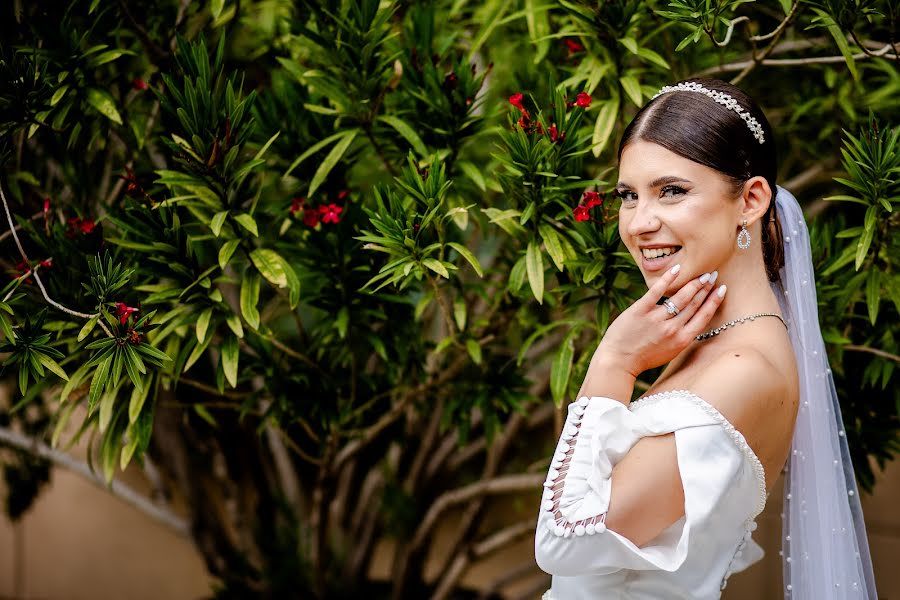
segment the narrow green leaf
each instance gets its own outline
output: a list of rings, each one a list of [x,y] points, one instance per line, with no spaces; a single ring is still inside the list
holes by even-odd
[[[246,274],[242,281],[240,297],[241,311],[244,318],[247,322],[254,330],[258,329],[260,322],[260,315],[257,309],[257,304],[259,299],[260,285],[260,278],[255,272]]]
[[[77,341],[80,342],[84,340],[90,333],[96,325],[100,317],[100,313],[98,313],[87,321],[80,331],[77,337]]]
[[[544,270],[541,250],[536,242],[533,240],[528,243],[526,254],[526,265],[528,280],[533,294],[539,303],[543,304],[544,280]]]
[[[542,223],[538,228],[544,243],[546,249],[558,271],[563,271],[565,256],[557,233],[552,226],[546,223]]]
[[[223,244],[219,251],[218,260],[220,268],[224,270],[237,247],[238,247],[240,240],[236,239],[232,239]]]
[[[97,367],[91,382],[89,394],[88,417],[92,414],[98,400],[107,382],[106,379],[112,363],[113,357],[111,354]]]
[[[210,223],[210,228],[213,233],[216,237],[219,237],[223,225],[228,214],[228,210],[216,213],[213,217]]]
[[[235,220],[245,229],[256,237],[258,237],[258,231],[256,222],[254,218],[248,214],[244,213],[234,216]]]
[[[426,258],[421,261],[426,267],[439,274],[445,278],[449,279],[449,273],[444,265],[439,261],[433,258]]]
[[[96,88],[90,88],[87,92],[87,100],[90,105],[101,114],[105,116],[117,124],[122,125],[122,119],[116,107],[115,101],[109,93],[104,90]]]
[[[628,75],[624,75],[619,78],[620,84],[628,96],[636,106],[640,108],[642,104],[642,94],[639,81],[634,76]]]
[[[142,388],[134,387],[131,394],[129,404],[129,423],[135,423],[139,416],[148,394],[150,386],[146,386]]]
[[[196,322],[196,336],[199,343],[203,343],[206,337],[208,328],[213,311],[213,307],[209,307],[202,311]]]
[[[615,97],[602,103],[595,125],[592,140],[592,152],[595,157],[599,157],[609,141],[618,118],[619,106],[619,99],[616,95]]]
[[[470,356],[475,364],[480,365],[482,361],[482,354],[481,347],[476,340],[472,339],[466,340],[466,345],[467,351]]]
[[[60,365],[50,357],[41,352],[35,351],[34,354],[39,362],[45,367],[65,381],[69,381],[69,377]]]
[[[410,145],[420,157],[424,157],[428,155],[428,151],[425,145],[417,133],[413,130],[411,126],[401,119],[397,117],[389,115],[383,115],[378,117],[379,120],[389,125],[397,131]]]
[[[100,402],[99,415],[99,428],[100,432],[104,432],[107,428],[111,420],[117,394],[116,395],[117,387],[116,390],[110,391],[104,394],[103,395]]]
[[[551,366],[550,383],[552,397],[557,407],[561,406],[567,390],[571,375],[574,352],[574,328],[564,339],[558,352]]]
[[[342,139],[338,141],[320,165],[315,174],[310,184],[307,194],[308,197],[312,197],[327,177],[327,176],[353,142],[356,136],[358,131],[354,129],[347,132]]]
[[[880,271],[876,269],[871,269],[868,276],[866,290],[866,300],[869,318],[872,325],[876,325],[877,316],[879,311],[881,287],[880,280]]]
[[[222,366],[226,379],[233,389],[237,387],[237,376],[239,357],[238,337],[229,335],[225,337],[221,354]]]
[[[473,253],[467,248],[461,244],[454,242],[448,242],[448,245],[457,251],[462,257],[466,259],[477,273],[479,277],[484,277],[480,263]]]
[[[244,334],[242,325],[239,316],[233,313],[226,318],[226,323],[235,335],[239,338],[243,338]]]

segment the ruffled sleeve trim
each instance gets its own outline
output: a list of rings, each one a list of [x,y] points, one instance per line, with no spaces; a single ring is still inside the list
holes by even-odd
[[[629,405],[627,409],[634,413],[639,410],[656,405],[661,401],[670,401],[674,397],[683,398],[693,403],[703,410],[719,423],[752,466],[756,477],[758,491],[756,509],[750,520],[754,519],[764,510],[768,497],[764,467],[754,451],[747,442],[742,433],[738,430],[713,406],[694,393],[688,390],[668,390],[640,398]]]

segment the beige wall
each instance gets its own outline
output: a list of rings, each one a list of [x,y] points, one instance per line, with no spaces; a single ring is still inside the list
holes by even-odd
[[[16,540],[12,524],[0,519],[0,598],[56,600],[153,599],[184,600],[202,597],[209,591],[209,580],[200,557],[189,542],[101,489],[61,469],[55,469],[51,485],[17,528],[22,550],[17,556],[22,569],[21,597],[14,596]],[[900,600],[900,511],[896,511],[900,490],[900,461],[894,461],[880,477],[874,497],[862,496],[880,599]],[[747,571],[730,577],[723,599],[730,600],[781,599],[780,526],[780,483],[759,520],[758,539],[767,552],[762,561]],[[493,556],[470,568],[463,581],[481,588],[504,573],[521,571],[515,582],[501,588],[506,598],[534,597],[534,590],[545,588],[549,581],[532,563],[532,539],[527,536],[503,553]],[[390,557],[390,544],[384,544],[372,569],[372,575],[385,575]],[[130,470],[124,479],[136,487],[146,487],[139,474]],[[452,523],[449,519],[436,537],[437,546],[445,538]],[[523,514],[529,510],[523,503],[518,503]]]

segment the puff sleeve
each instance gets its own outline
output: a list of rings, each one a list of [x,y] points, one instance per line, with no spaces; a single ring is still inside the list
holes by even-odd
[[[672,397],[655,410],[633,411],[617,400],[605,397],[582,397],[571,404],[545,483],[535,536],[535,558],[542,570],[554,575],[610,574],[621,569],[675,571],[683,564],[688,554],[692,528],[713,517],[726,495],[734,514],[741,515],[737,522],[754,513],[754,490],[750,489],[751,501],[746,500],[748,482],[753,483],[753,474],[745,460],[745,456],[735,444],[734,435],[741,436],[715,409],[698,398]],[[679,468],[685,492],[685,516],[643,547],[639,547],[626,537],[606,528],[605,521],[611,495],[612,471],[641,437],[675,432]],[[745,499],[733,498],[734,494],[743,494]]]

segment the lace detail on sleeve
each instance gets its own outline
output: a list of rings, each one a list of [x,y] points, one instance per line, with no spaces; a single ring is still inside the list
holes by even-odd
[[[605,521],[607,512],[570,522],[562,513],[560,505],[564,490],[566,478],[581,428],[581,421],[589,402],[588,397],[583,397],[572,405],[572,411],[561,438],[565,445],[561,444],[554,456],[545,486],[544,499],[542,509],[551,514],[553,518],[547,521],[548,527],[557,537],[568,537],[573,534],[577,536],[590,535],[606,531]]]

